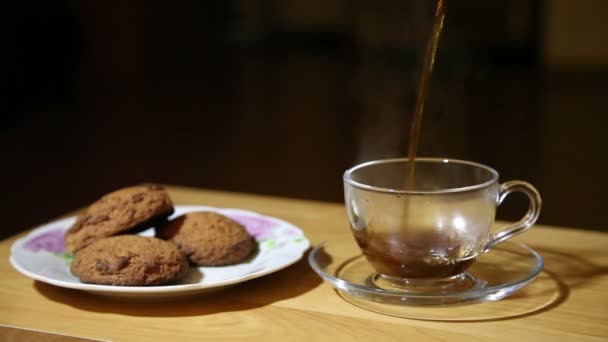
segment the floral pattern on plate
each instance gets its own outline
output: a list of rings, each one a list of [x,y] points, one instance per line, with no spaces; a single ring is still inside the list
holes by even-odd
[[[34,236],[26,241],[23,246],[26,249],[32,252],[38,252],[42,250],[57,254],[64,253],[65,251],[65,242],[64,237],[65,233],[64,229],[54,229]]]

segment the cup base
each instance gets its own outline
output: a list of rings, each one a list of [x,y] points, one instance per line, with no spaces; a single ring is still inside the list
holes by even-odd
[[[370,280],[377,288],[394,291],[402,291],[412,293],[450,293],[459,292],[481,286],[476,278],[468,272],[465,272],[454,276],[445,278],[401,278],[377,273],[372,275]]]

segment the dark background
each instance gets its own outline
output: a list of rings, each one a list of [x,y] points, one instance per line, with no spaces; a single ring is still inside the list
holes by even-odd
[[[344,0],[136,1],[57,1],[21,1],[2,10],[3,60],[0,66],[0,147],[3,183],[1,236],[6,236],[87,204],[113,189],[143,182],[153,182],[339,202],[342,198],[341,175],[346,168],[365,160],[405,155],[420,58],[428,34],[434,2],[419,0],[348,1]],[[449,2],[446,22],[424,115],[419,155],[471,159],[499,169],[502,180],[523,179],[536,185],[545,199],[541,223],[604,230],[604,194],[608,189],[605,141],[608,70],[607,26],[603,18],[608,2],[601,0],[504,1],[460,0]],[[515,195],[499,212],[499,219],[516,219],[523,214],[527,202]]]

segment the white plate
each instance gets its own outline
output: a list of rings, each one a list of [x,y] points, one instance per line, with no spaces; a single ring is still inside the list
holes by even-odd
[[[190,272],[183,280],[176,284],[161,286],[115,286],[88,284],[82,282],[68,271],[73,255],[65,253],[64,234],[77,218],[73,217],[52,222],[35,229],[25,237],[18,240],[11,247],[10,262],[15,269],[26,276],[39,281],[57,286],[107,295],[133,297],[161,297],[181,295],[215,289],[239,283],[278,271],[300,260],[310,244],[300,229],[289,223],[279,219],[244,210],[201,206],[176,206],[173,217],[189,212],[198,211],[215,211],[232,218],[244,225],[257,242],[259,250],[255,256],[245,262],[236,265],[216,267],[191,267]],[[154,236],[154,228],[139,233],[145,236]]]

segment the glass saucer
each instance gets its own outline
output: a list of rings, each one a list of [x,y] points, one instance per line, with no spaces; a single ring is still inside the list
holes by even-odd
[[[478,257],[469,270],[467,276],[474,280],[474,285],[466,290],[443,293],[434,293],[414,292],[398,289],[392,290],[379,287],[373,282],[377,274],[351,238],[346,240],[326,242],[313,249],[309,256],[309,264],[323,279],[336,288],[341,296],[351,303],[369,310],[386,314],[403,317],[410,317],[411,313],[407,308],[414,306],[450,306],[467,303],[498,301],[512,294],[528,284],[543,270],[543,259],[538,253],[523,244],[508,241],[496,246],[486,253]]]

